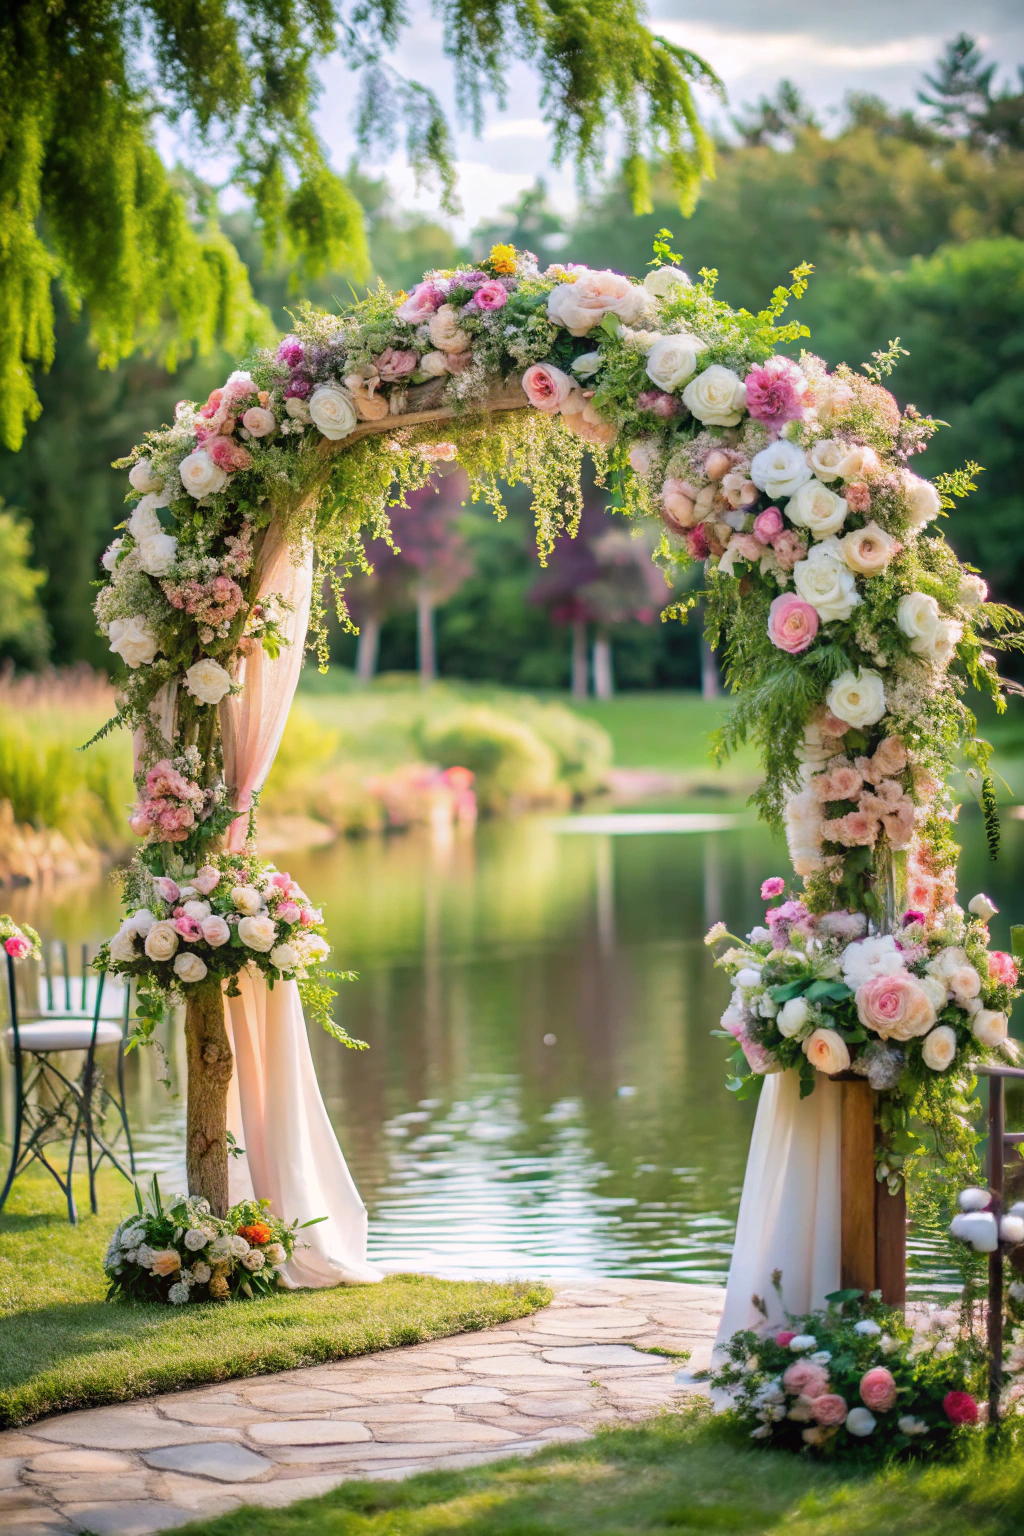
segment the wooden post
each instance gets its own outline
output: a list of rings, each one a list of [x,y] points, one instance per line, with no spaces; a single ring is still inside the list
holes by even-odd
[[[875,1180],[875,1288],[881,1289],[883,1301],[888,1305],[902,1307],[906,1304],[906,1238],[907,1204],[905,1183],[901,1180],[899,1190],[894,1194],[889,1193],[887,1182]]]
[[[233,1068],[233,1058],[226,1030],[223,995],[219,979],[209,979],[191,988],[186,1006],[185,1032],[188,1070],[186,1156],[187,1178],[189,1194],[207,1198],[214,1216],[224,1216],[228,1207],[227,1094]]]
[[[842,1079],[841,1126],[841,1285],[843,1289],[856,1288],[868,1292],[874,1289],[876,1279],[875,1146],[874,1093],[865,1078],[851,1077]]]

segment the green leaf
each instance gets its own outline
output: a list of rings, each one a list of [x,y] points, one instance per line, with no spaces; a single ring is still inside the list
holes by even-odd
[[[806,982],[802,979],[770,989],[769,994],[772,1001],[781,1005],[804,993]]]
[[[853,996],[852,990],[843,983],[835,981],[816,980],[809,986],[804,994],[809,1001],[819,1001],[826,1000],[841,1002]]]

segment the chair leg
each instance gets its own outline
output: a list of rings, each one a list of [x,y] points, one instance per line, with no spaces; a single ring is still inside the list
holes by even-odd
[[[66,1192],[69,1224],[74,1225],[78,1224],[77,1210],[73,1190],[73,1178],[76,1147],[82,1117],[80,1108],[73,1128],[70,1146],[66,1185]]]
[[[136,1174],[133,1145],[126,1106],[124,1074],[124,1065],[125,1057],[123,1043],[118,1051],[117,1071],[118,1083],[118,1099],[116,1105],[124,1131],[127,1145],[129,1164],[133,1180]]]
[[[16,1175],[21,1153],[21,1143],[24,1118],[22,1091],[22,1072],[20,1051],[15,1051],[14,1089],[15,1095],[15,1118],[11,1160],[0,1200],[0,1211],[2,1211]]]

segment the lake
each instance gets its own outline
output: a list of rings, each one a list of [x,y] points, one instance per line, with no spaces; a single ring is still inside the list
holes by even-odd
[[[725,1044],[710,1035],[729,993],[701,939],[710,923],[723,918],[739,934],[762,918],[761,879],[787,869],[780,847],[751,818],[719,818],[726,829],[679,832],[670,818],[640,821],[625,813],[610,823],[535,817],[483,824],[472,834],[438,840],[426,832],[348,842],[277,859],[325,909],[336,965],[359,973],[341,988],[339,1017],[370,1049],[349,1052],[318,1030],[311,1043],[326,1104],[370,1213],[370,1254],[390,1265],[451,1275],[624,1275],[699,1282],[720,1282],[726,1276],[754,1103],[737,1103],[724,1088]],[[181,1185],[183,1103],[158,1082],[159,1060],[152,1050],[129,1058],[131,1113],[143,1168],[160,1170],[165,1188]],[[118,926],[117,889],[104,883],[64,888],[49,902],[28,891],[10,894],[10,910],[45,933],[96,942]],[[963,898],[984,887],[1003,910],[993,924],[995,943],[1008,948],[1008,923],[1024,921],[1024,899],[1016,889],[1024,826],[1013,819],[1004,826],[1004,853],[994,866],[985,857],[980,818],[964,823]],[[912,1289],[932,1291],[950,1284],[932,1244],[918,1237],[911,1243]],[[183,1040],[173,1030],[165,1037],[172,1085],[184,1081]]]

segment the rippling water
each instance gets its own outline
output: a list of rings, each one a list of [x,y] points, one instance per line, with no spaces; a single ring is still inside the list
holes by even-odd
[[[754,1104],[739,1104],[724,1090],[723,1044],[709,1036],[728,994],[700,937],[720,917],[739,933],[760,918],[759,882],[786,865],[767,834],[753,823],[709,833],[568,834],[540,818],[482,826],[475,836],[437,843],[426,834],[367,840],[278,860],[325,906],[337,963],[360,974],[342,989],[339,1012],[350,1032],[369,1043],[368,1052],[347,1052],[319,1031],[311,1042],[324,1098],[370,1213],[371,1255],[395,1265],[451,1274],[625,1275],[719,1282],[726,1274]],[[157,1061],[130,1057],[131,1111],[144,1167],[161,1169],[168,1186],[180,1180],[183,1107],[157,1080]],[[106,886],[67,892],[43,909],[18,894],[14,911],[49,932],[96,940],[116,926],[117,893]],[[965,892],[984,886],[1003,907],[995,939],[1005,945],[1007,920],[1024,920],[1024,903],[1013,887],[1024,827],[1009,823],[1005,858],[995,867],[982,862],[980,824],[966,826]],[[914,1286],[933,1289],[946,1283],[933,1244],[918,1236],[910,1245]],[[165,1039],[172,1083],[184,1081],[182,1038],[173,1032]]]

